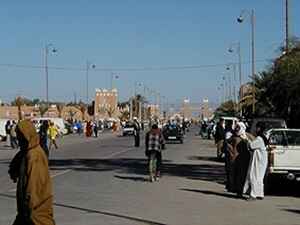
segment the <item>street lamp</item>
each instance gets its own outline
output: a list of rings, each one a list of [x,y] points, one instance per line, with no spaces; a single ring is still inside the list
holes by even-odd
[[[234,101],[236,101],[236,84],[235,86],[236,80],[236,65],[235,63],[231,63],[227,65],[226,70],[228,70],[228,71],[232,70],[231,67],[233,68],[233,76],[234,78],[232,83],[231,76],[229,73],[229,78],[230,86],[229,85],[230,92],[230,96],[232,92],[233,94]],[[232,88],[232,84],[233,86],[233,91]]]
[[[89,70],[91,69],[95,69],[96,67],[96,65],[91,63],[92,62],[87,61],[86,64],[86,103],[88,106],[89,102]]]
[[[231,44],[228,50],[229,53],[232,53],[237,52],[238,57],[239,73],[239,85],[241,89],[242,83],[242,70],[241,55],[241,51],[240,42],[238,42],[236,43]]]
[[[142,83],[140,82],[135,81],[134,87],[134,91],[135,97],[137,95],[137,91],[138,87],[141,87],[142,85]]]
[[[50,44],[46,44],[44,50],[45,69],[46,83],[46,100],[47,108],[49,108],[49,85],[48,68],[48,58],[49,52],[53,53],[57,53],[57,48],[56,50],[53,46],[53,44],[49,43]]]
[[[251,11],[245,10],[242,11],[240,15],[237,19],[238,24],[239,23],[243,23],[244,19],[244,15],[246,14],[250,17],[251,23],[251,42],[252,62],[252,79],[254,78],[255,74],[255,14],[253,8]],[[252,107],[253,115],[255,112],[255,88],[253,84],[252,91]]]

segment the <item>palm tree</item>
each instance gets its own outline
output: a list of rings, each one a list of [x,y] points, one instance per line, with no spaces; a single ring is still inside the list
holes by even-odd
[[[84,104],[80,104],[79,107],[79,109],[82,115],[82,120],[83,122],[85,118],[86,106]]]
[[[111,107],[111,106],[107,108],[106,107],[106,111],[109,117],[111,118],[113,115],[116,109],[114,108],[116,107]]]
[[[71,108],[68,112],[71,119],[73,122],[73,119],[76,114],[76,112],[74,112]]]
[[[40,104],[39,107],[39,111],[42,118],[48,110],[48,107],[44,104]]]
[[[18,108],[18,119],[21,120],[22,120],[22,114],[21,107],[23,104],[23,99],[19,96],[18,96],[15,101],[15,103]]]
[[[64,105],[60,103],[56,105],[58,113],[58,117],[61,118],[62,117],[62,113],[64,106]]]

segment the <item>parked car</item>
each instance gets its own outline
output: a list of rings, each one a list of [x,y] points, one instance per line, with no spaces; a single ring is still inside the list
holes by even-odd
[[[255,134],[256,132],[256,128],[258,123],[263,123],[265,127],[266,130],[269,130],[275,128],[287,128],[287,127],[286,123],[284,119],[270,118],[254,118],[250,123],[248,132],[252,133],[250,134]]]
[[[268,147],[268,166],[266,180],[266,185],[269,185],[271,180],[275,176],[280,177],[284,176],[286,178],[290,180],[296,180],[300,181],[300,129],[282,129],[272,129],[266,132],[266,136],[269,142]]]
[[[183,143],[184,137],[183,131],[181,127],[178,125],[173,125],[167,124],[169,125],[164,126],[162,132],[165,140],[168,141],[180,141],[178,142]]]
[[[5,126],[8,120],[9,119],[0,119],[0,141],[4,141],[6,138],[6,133]]]
[[[122,128],[122,136],[126,136],[133,135],[134,133],[134,124],[131,122],[126,122],[124,126]]]
[[[64,120],[61,118],[55,118],[44,117],[40,118],[35,118],[31,119],[32,122],[36,124],[38,124],[42,121],[45,120],[52,121],[58,128],[60,135],[64,135],[68,134],[68,130],[66,128]],[[37,130],[38,133],[39,130],[39,126],[36,126]]]

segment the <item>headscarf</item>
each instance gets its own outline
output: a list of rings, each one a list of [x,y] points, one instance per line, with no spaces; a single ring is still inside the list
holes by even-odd
[[[242,122],[238,122],[237,125],[240,129],[239,130],[237,133],[237,135],[243,139],[247,139],[246,132],[246,125]]]

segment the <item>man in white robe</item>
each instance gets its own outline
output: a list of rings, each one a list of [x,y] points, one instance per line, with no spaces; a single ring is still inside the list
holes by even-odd
[[[247,178],[244,187],[244,193],[246,193],[249,189],[250,191],[250,196],[249,200],[263,199],[264,197],[264,183],[263,183],[268,161],[268,156],[266,148],[266,141],[264,140],[263,133],[263,128],[259,127],[257,129],[257,137],[255,138],[249,136],[250,141],[249,142],[249,146],[251,150],[251,157],[249,165]]]

